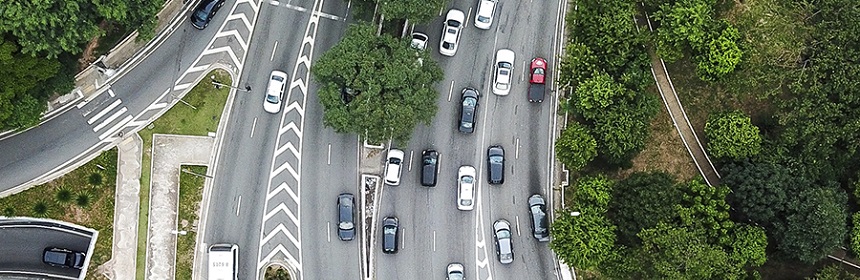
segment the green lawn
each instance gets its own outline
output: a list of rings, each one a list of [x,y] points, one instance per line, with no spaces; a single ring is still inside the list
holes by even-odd
[[[188,172],[181,172],[180,177],[179,204],[178,226],[177,230],[187,232],[187,234],[178,236],[177,243],[175,279],[191,279],[193,266],[196,231],[197,227],[195,224],[199,219],[197,212],[202,196],[202,192],[205,181],[205,177],[195,174],[206,174],[207,170],[207,166],[187,166],[183,165],[181,169]]]
[[[138,239],[137,272],[137,279],[143,279],[145,275],[145,264],[149,201],[152,135],[156,133],[165,134],[196,135],[204,135],[216,131],[230,88],[215,89],[208,79],[204,79],[203,82],[194,87],[182,100],[190,105],[180,102],[146,128],[139,132],[143,142],[143,152],[140,196],[141,196]],[[217,70],[204,76],[208,77],[214,74],[219,82],[226,84],[232,84],[230,76],[221,70]],[[190,231],[188,235],[194,235]]]
[[[45,184],[33,187],[20,193],[0,199],[0,208],[3,216],[28,216],[60,220],[92,228],[99,231],[98,237],[87,273],[90,279],[99,277],[95,270],[111,258],[113,229],[114,205],[117,165],[117,149],[111,149],[101,154],[88,163],[61,177]]]

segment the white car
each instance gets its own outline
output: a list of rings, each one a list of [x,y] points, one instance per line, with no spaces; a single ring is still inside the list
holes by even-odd
[[[497,0],[479,0],[477,11],[476,9],[475,21],[474,23],[477,28],[486,30],[490,29],[493,22],[493,18],[496,8]]]
[[[271,73],[269,80],[263,105],[264,110],[269,113],[278,113],[280,109],[282,96],[284,92],[287,78],[287,74],[281,71],[275,70]]]
[[[399,185],[401,176],[403,157],[404,159],[404,152],[400,150],[396,149],[391,149],[388,151],[385,172],[384,180],[386,184],[393,186]]]
[[[454,56],[457,50],[461,33],[463,27],[463,23],[465,19],[465,15],[461,10],[451,9],[447,13],[443,28],[440,44],[440,48],[439,50],[440,54],[447,56]]]
[[[476,169],[471,166],[461,166],[458,171],[458,190],[457,209],[468,211],[474,209],[475,199]]]
[[[419,50],[425,50],[427,46],[428,38],[426,34],[418,32],[415,32],[411,34],[412,41],[411,39],[410,46],[413,48]]]
[[[497,51],[495,63],[495,76],[493,86],[493,93],[502,96],[509,94],[512,83],[513,69],[515,56],[514,52],[508,49],[501,49]]]

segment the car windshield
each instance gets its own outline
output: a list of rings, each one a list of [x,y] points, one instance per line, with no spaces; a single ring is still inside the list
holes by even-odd
[[[207,12],[204,11],[204,9],[199,9],[201,10],[197,10],[194,14],[194,18],[199,21],[203,21],[205,20],[207,16]]]
[[[451,27],[455,27],[455,28],[460,26],[460,22],[459,22],[455,20],[448,20],[447,19],[446,24]],[[452,29],[449,29],[449,33],[452,33],[451,30]]]
[[[389,161],[390,164],[400,164],[401,162],[401,160],[397,158],[390,158]]]
[[[442,46],[444,47],[442,48],[448,49],[452,49],[454,48],[454,44],[452,43],[447,42],[443,42]]]
[[[461,180],[462,180],[462,182],[466,184],[470,184],[473,183],[474,178],[470,176],[463,176]]]
[[[279,100],[279,97],[274,95],[269,95],[271,94],[267,95],[266,101],[273,104],[278,104]]]
[[[463,101],[463,106],[470,107],[472,107],[476,105],[477,102],[478,101],[473,98],[465,98]]]
[[[499,68],[504,68],[508,69],[512,68],[512,64],[507,62],[499,62],[498,64]]]
[[[541,68],[535,68],[534,70],[534,74],[537,75],[542,75],[544,74],[544,70]]]
[[[435,164],[436,160],[434,158],[430,157],[426,157],[424,160],[424,164],[426,165],[430,165]]]
[[[489,17],[481,16],[479,15],[477,18],[478,21],[483,23],[487,23],[491,20],[490,19]]]
[[[490,156],[489,159],[490,163],[497,164],[501,164],[503,161],[503,157],[501,156]]]
[[[385,228],[384,226],[383,233],[386,234],[396,234],[396,228],[392,226],[386,226]]]
[[[347,230],[352,229],[354,228],[354,224],[351,222],[340,222],[339,224],[339,228],[342,229]]]
[[[497,233],[498,240],[499,239],[506,239],[511,237],[511,235],[510,231],[506,230],[499,230]]]
[[[451,272],[449,275],[448,280],[461,280],[465,279],[462,273],[460,272]]]
[[[272,80],[279,82],[284,82],[284,78],[280,76],[272,76],[271,79]]]
[[[461,205],[468,206],[472,205],[472,200],[470,199],[462,199],[461,201]]]

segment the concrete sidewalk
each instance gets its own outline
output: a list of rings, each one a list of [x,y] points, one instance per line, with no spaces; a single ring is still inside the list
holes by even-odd
[[[118,169],[116,183],[114,222],[112,258],[98,269],[100,273],[111,279],[135,279],[136,269],[139,214],[142,148],[143,142],[139,135],[135,133],[125,138],[118,146]]]
[[[180,171],[181,165],[208,165],[210,160],[215,138],[203,136],[188,136],[155,134],[153,137],[149,220],[146,255],[146,280],[174,279],[176,254],[176,236]]]

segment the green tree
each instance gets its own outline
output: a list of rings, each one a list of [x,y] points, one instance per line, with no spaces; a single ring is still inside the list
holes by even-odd
[[[22,52],[29,55],[45,55],[51,59],[63,52],[78,53],[84,43],[104,32],[98,26],[103,20],[118,22],[132,29],[139,28],[145,40],[151,38],[155,27],[156,15],[163,5],[164,0],[107,0],[103,1],[87,0],[47,1],[7,0],[0,9],[0,31],[8,32],[17,38],[17,42],[21,47]]]
[[[656,228],[643,230],[639,235],[644,244],[638,249],[638,255],[642,259],[644,279],[697,279],[739,279],[743,271],[739,270],[730,260],[728,255],[721,247],[709,243],[704,233],[699,230],[680,227],[674,227],[660,222]]]
[[[742,112],[735,111],[735,112],[716,114],[712,114],[705,125],[705,131],[708,141],[708,150],[713,157],[720,158],[724,158],[736,160],[740,160],[760,154],[762,138],[759,132],[759,128],[752,124],[751,119]]]
[[[611,199],[612,194],[612,190],[614,183],[608,177],[601,175],[595,176],[586,176],[579,179],[575,187],[574,196],[575,205],[582,207],[593,208],[605,212]]]
[[[742,219],[748,219],[756,223],[770,228],[774,225],[781,226],[784,222],[785,211],[790,198],[798,194],[799,190],[806,188],[810,185],[801,177],[792,176],[789,169],[780,164],[765,162],[756,162],[745,161],[738,163],[729,163],[720,170],[723,175],[721,180],[722,185],[729,186],[733,190],[730,196],[736,211],[740,214]]]
[[[700,179],[694,179],[681,188],[683,192],[680,205],[676,206],[682,225],[699,230],[714,244],[722,246],[726,246],[730,243],[732,238],[731,233],[735,226],[734,222],[730,220],[729,212],[730,208],[725,198],[731,190],[727,187],[722,185],[714,186],[709,186]]]
[[[807,277],[806,280],[860,280],[860,277],[857,276],[845,270],[841,265],[836,264],[832,264],[823,268],[816,273],[814,277]]]
[[[744,267],[749,266],[754,267],[758,267],[764,264],[767,259],[766,250],[768,242],[767,236],[763,228],[756,226],[742,224],[734,229],[734,236],[731,241],[729,255],[730,261],[740,267]]]
[[[555,146],[556,155],[560,162],[564,163],[567,168],[572,171],[577,171],[583,168],[597,156],[597,144],[594,138],[585,127],[575,121],[567,123],[567,126],[556,141]]]
[[[740,63],[743,53],[737,43],[740,37],[739,31],[727,22],[724,21],[720,23],[723,25],[723,29],[720,33],[720,35],[710,39],[705,48],[704,53],[696,57],[697,63],[697,73],[701,80],[712,81],[720,79],[734,71],[736,66]]]
[[[661,172],[654,172],[648,173],[636,172],[615,185],[609,207],[609,216],[613,223],[617,226],[619,243],[632,247],[637,245],[641,242],[636,235],[644,229],[656,227],[659,222],[673,223],[678,217],[674,207],[681,199],[681,192],[677,187],[674,179],[671,175]]]
[[[593,208],[579,208],[580,216],[559,215],[551,226],[553,238],[550,242],[549,246],[565,263],[580,269],[592,270],[598,267],[602,261],[608,258],[613,254],[615,238],[615,227],[605,217],[605,210]],[[573,210],[567,209],[561,213],[569,213]]]
[[[852,252],[856,255],[860,250],[860,213],[854,213],[852,216],[852,226],[850,238],[850,242]]]
[[[438,12],[446,6],[448,2],[447,0],[432,0],[428,1],[424,0],[384,0],[379,2],[379,6],[383,15],[387,18],[396,19],[407,19],[415,23],[428,23],[435,18],[438,17]]]
[[[415,126],[419,123],[429,124],[437,110],[436,100],[439,95],[432,86],[442,79],[442,70],[427,52],[417,51],[409,47],[408,43],[385,34],[376,37],[374,25],[358,24],[349,26],[342,41],[325,53],[311,69],[314,78],[322,85],[319,91],[320,101],[324,108],[323,123],[341,133],[356,133],[370,142],[383,142],[390,138],[402,143],[407,142]],[[351,90],[351,100],[344,100],[342,93],[346,87]]]
[[[812,264],[830,253],[841,245],[847,233],[847,197],[845,193],[836,187],[826,186],[803,190],[789,205],[790,212],[786,219],[786,227],[777,237],[779,241],[778,248],[785,255],[798,260]]]
[[[710,29],[713,22],[713,0],[680,0],[673,3],[675,4],[665,4],[661,6],[659,11],[654,14],[654,19],[660,24],[656,31],[656,35],[657,51],[664,60],[671,62],[681,58],[686,51],[695,50],[700,50],[707,45],[710,34]]]
[[[582,82],[577,88],[575,92],[575,98],[571,98],[575,112],[583,118],[592,121],[598,119],[605,114],[608,108],[625,104],[634,98],[635,93],[623,87],[623,85],[616,83],[607,73],[594,73],[593,77]]]
[[[15,44],[5,40],[0,42],[0,76],[4,77],[0,82],[0,129],[13,129],[27,127],[38,124],[42,113],[46,108],[45,100],[53,92],[39,92],[34,90],[40,84],[54,76],[60,67],[59,63],[55,61],[21,54]]]

